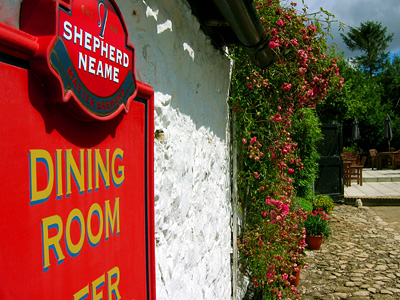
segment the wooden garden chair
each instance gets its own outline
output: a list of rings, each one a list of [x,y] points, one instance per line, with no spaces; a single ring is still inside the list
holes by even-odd
[[[351,165],[350,170],[350,181],[354,179],[355,180],[357,180],[357,185],[358,183],[361,187],[363,183],[362,175],[362,171],[364,167],[367,157],[363,156],[360,163],[361,164]]]
[[[351,168],[352,162],[348,160],[343,160],[343,167],[344,173],[343,182],[347,187],[351,186]]]
[[[374,165],[377,170],[378,168],[378,156],[377,158],[378,154],[378,151],[375,149],[370,149],[369,151],[371,158],[371,166],[373,170],[374,167]]]

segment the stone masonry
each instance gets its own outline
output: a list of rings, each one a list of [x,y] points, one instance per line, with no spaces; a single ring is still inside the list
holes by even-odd
[[[306,259],[308,266],[307,270],[302,270],[298,289],[304,293],[302,300],[327,299],[340,299],[363,300],[371,299],[384,300],[400,299],[400,234],[393,229],[370,209],[366,207],[358,207],[339,205],[334,208],[331,221],[333,232],[332,236],[323,242],[320,250],[314,251],[306,251]]]

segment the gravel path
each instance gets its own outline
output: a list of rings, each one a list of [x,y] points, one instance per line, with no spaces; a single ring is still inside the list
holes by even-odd
[[[400,299],[400,234],[373,211],[367,207],[356,208],[352,206],[340,205],[335,207],[331,220],[333,233],[330,238],[324,241],[319,251],[306,251],[308,269],[301,271],[299,290],[304,291],[303,300],[324,299],[341,299],[364,300],[370,299],[385,300]]]

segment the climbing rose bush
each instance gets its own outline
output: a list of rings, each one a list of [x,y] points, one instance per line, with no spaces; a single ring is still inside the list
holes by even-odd
[[[302,299],[297,290],[291,283],[295,271],[304,266],[303,253],[305,246],[305,230],[301,225],[308,216],[293,199],[295,195],[294,182],[297,174],[305,171],[298,149],[301,145],[301,136],[294,140],[292,122],[305,117],[304,110],[312,108],[330,91],[340,90],[343,83],[335,58],[327,54],[328,50],[323,33],[318,22],[311,23],[307,18],[306,12],[299,13],[294,2],[285,7],[276,0],[263,0],[255,3],[265,30],[270,39],[269,46],[275,54],[275,63],[264,70],[252,65],[241,49],[234,49],[233,56],[235,61],[230,102],[237,130],[238,146],[238,194],[243,214],[243,229],[238,244],[242,262],[253,286],[262,292],[264,299]]]

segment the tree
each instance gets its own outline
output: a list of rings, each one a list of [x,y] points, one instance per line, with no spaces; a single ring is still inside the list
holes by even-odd
[[[387,66],[386,70],[380,73],[378,77],[378,81],[384,89],[384,101],[390,105],[395,114],[400,114],[400,57],[396,54],[393,59]]]
[[[392,123],[394,130],[393,142],[392,146],[396,148],[400,147],[400,130],[398,130],[400,127],[400,57],[397,54],[388,65],[385,71],[381,72],[377,77],[378,81],[382,88],[382,103],[386,105],[387,107],[386,113],[389,113],[392,119]]]
[[[393,40],[393,33],[388,35],[387,32],[387,27],[383,27],[380,22],[367,21],[356,28],[350,26],[350,30],[347,35],[341,34],[343,40],[347,46],[352,51],[359,50],[363,52],[363,54],[355,57],[355,62],[365,71],[367,71],[370,77],[382,70],[388,58],[388,52],[384,52],[388,47],[388,43]]]
[[[398,70],[396,65],[388,64],[388,69],[371,78],[361,70],[355,70],[348,61],[339,56],[338,65],[341,74],[345,79],[343,84],[343,88],[340,92],[330,93],[321,101],[317,105],[317,112],[322,123],[338,123],[343,125],[343,140],[346,147],[352,145],[352,124],[355,119],[359,120],[362,139],[357,143],[361,149],[367,150],[371,148],[382,149],[387,149],[387,144],[383,137],[383,124],[386,114],[389,113],[392,118],[392,123],[394,127],[397,121],[396,114],[393,108],[397,101],[392,100],[388,98],[391,83],[395,88],[400,79],[400,64]],[[397,91],[393,88],[392,92],[395,96]],[[397,147],[397,144],[393,146]]]

